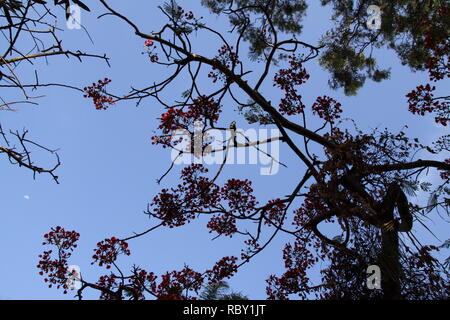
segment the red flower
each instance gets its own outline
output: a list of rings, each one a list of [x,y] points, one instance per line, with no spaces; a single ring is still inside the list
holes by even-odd
[[[105,95],[106,91],[105,91],[104,87],[112,81],[108,78],[103,79],[105,80],[100,80],[96,83],[94,83],[90,86],[88,86],[83,89],[86,93],[84,96],[86,98],[92,98],[95,106],[97,110],[105,110],[110,106],[115,104],[114,100],[112,97]]]
[[[435,122],[446,126],[450,119],[450,107],[449,103],[445,99],[439,98],[434,98],[433,91],[437,88],[434,86],[429,85],[431,84],[426,84],[425,86],[421,85],[417,86],[415,90],[413,90],[405,96],[408,98],[409,110],[411,113],[416,114],[423,116],[428,112],[436,114],[435,118]]]
[[[112,237],[113,238],[103,240],[103,241],[97,243],[97,247],[94,251],[94,255],[91,257],[95,260],[91,264],[98,262],[99,266],[105,265],[108,270],[111,264],[115,262],[119,254],[131,255],[131,253],[128,247],[128,243],[122,240]]]
[[[310,76],[302,65],[298,58],[294,56],[290,56],[290,67],[286,69],[280,69],[278,73],[274,76],[274,86],[277,86],[285,92],[285,97],[280,100],[279,109],[282,114],[293,115],[298,114],[303,112],[304,106],[302,101],[302,97],[297,91],[295,87],[300,85],[304,83],[308,80]]]
[[[317,97],[316,102],[312,105],[313,113],[316,114],[330,124],[334,124],[334,120],[340,118],[340,113],[342,113],[341,104],[335,100],[327,96]]]
[[[145,41],[144,44],[146,47],[150,47],[154,45],[154,42],[151,40],[149,39]]]

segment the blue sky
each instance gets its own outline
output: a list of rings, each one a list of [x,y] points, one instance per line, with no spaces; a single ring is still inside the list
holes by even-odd
[[[0,266],[0,299],[71,299],[55,289],[48,289],[36,269],[37,255],[44,249],[41,245],[43,235],[53,226],[60,225],[69,230],[77,230],[81,235],[79,246],[70,263],[80,266],[84,278],[95,281],[102,270],[90,265],[92,250],[98,241],[111,236],[124,237],[151,227],[155,223],[143,214],[147,204],[160,189],[178,183],[178,167],[158,186],[156,181],[170,164],[170,152],[151,145],[150,140],[162,109],[156,100],[145,99],[138,108],[131,102],[120,103],[106,111],[99,111],[79,92],[61,88],[47,88],[39,92],[39,106],[21,105],[16,112],[1,112],[1,123],[5,129],[29,129],[31,137],[51,148],[59,148],[62,164],[58,172],[61,184],[57,185],[47,176],[39,176],[34,181],[29,171],[9,165],[6,159],[1,159],[0,209],[2,220],[0,227],[0,247],[3,257]],[[60,14],[59,26],[63,28],[62,36],[66,47],[101,54],[106,53],[111,59],[111,69],[101,60],[86,59],[82,64],[72,58],[56,57],[30,65],[22,65],[22,81],[33,80],[34,69],[39,69],[41,82],[62,82],[82,87],[107,76],[113,80],[109,88],[116,93],[126,93],[130,87],[141,87],[162,79],[165,69],[149,63],[143,52],[143,40],[135,37],[127,25],[115,18],[107,17],[97,20],[97,15],[102,11],[96,2],[90,4],[93,14],[82,14],[82,22],[94,40],[93,45],[82,30],[67,30]],[[420,137],[423,142],[430,142],[446,132],[437,127],[431,118],[416,117],[408,112],[404,95],[417,85],[427,81],[424,73],[412,73],[408,67],[401,66],[393,52],[379,51],[375,55],[381,65],[393,67],[391,79],[380,83],[368,82],[356,97],[345,97],[341,91],[332,91],[327,86],[328,74],[314,62],[306,65],[312,79],[301,89],[305,100],[310,105],[317,96],[327,94],[341,102],[344,108],[344,116],[356,119],[360,128],[369,130],[375,127],[386,127],[395,132],[408,123],[408,135]],[[133,263],[158,274],[163,272],[182,268],[185,263],[197,270],[203,270],[212,266],[215,261],[226,255],[239,255],[241,240],[224,238],[213,240],[205,227],[207,220],[201,219],[182,228],[173,230],[162,229],[129,243],[133,254],[118,261],[125,268]],[[242,179],[253,179],[256,194],[260,203],[287,194],[297,185],[297,176],[291,173],[304,169],[302,165],[285,146],[281,146],[280,160],[288,165],[273,176],[260,176],[257,165],[234,165],[224,169],[222,179],[233,176]],[[232,287],[255,299],[265,298],[265,279],[272,273],[279,274],[284,270],[280,250],[288,238],[281,236],[230,281]],[[163,2],[121,1],[110,1],[113,7],[129,16],[147,33],[158,29],[166,22],[155,6]],[[313,3],[308,10],[302,41],[316,43],[320,35],[327,27],[330,12]],[[219,30],[228,30],[225,19],[210,16],[196,1],[178,1],[182,6],[203,16]],[[193,42],[200,52],[213,55],[218,47],[203,33]],[[236,105],[225,99],[222,123],[225,127],[235,116]],[[445,240],[446,226],[433,212],[431,225],[440,239]],[[182,79],[167,90],[165,96],[178,98],[185,89]],[[275,101],[278,95],[269,82],[260,91]],[[424,243],[433,241],[432,236],[416,226],[415,230]],[[238,127],[250,128],[242,118],[237,118]],[[86,293],[85,298],[97,298],[97,293]],[[418,195],[418,201],[427,201],[424,195]]]

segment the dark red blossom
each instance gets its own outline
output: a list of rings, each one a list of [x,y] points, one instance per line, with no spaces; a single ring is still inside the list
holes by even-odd
[[[193,300],[196,298],[188,295],[189,291],[192,291],[196,293],[201,289],[204,279],[202,274],[193,270],[189,267],[185,267],[182,271],[176,271],[168,272],[161,276],[161,280],[160,284],[156,287],[155,294],[158,300]]]
[[[154,44],[154,42],[150,39],[149,39],[144,42],[144,46],[149,47],[153,46]]]
[[[163,131],[161,135],[152,137],[152,144],[160,144],[164,147],[177,145],[181,140],[173,139],[172,135],[178,130],[186,130],[191,132],[194,124],[197,121],[212,123],[216,123],[218,121],[221,110],[221,106],[212,98],[202,95],[192,100],[192,103],[187,105],[187,109],[174,107],[170,108],[161,115],[159,127],[157,127]]]
[[[278,277],[271,275],[267,281],[268,286],[267,286],[266,291],[269,299],[275,299],[284,300],[288,299],[290,294],[297,294],[304,299],[310,291],[309,286],[309,278],[306,273],[309,268],[314,264],[315,260],[312,254],[305,244],[297,241],[293,245],[288,243],[283,250],[283,258],[286,270],[284,274],[280,277]]]
[[[253,238],[251,238],[246,240],[245,239],[244,243],[246,246],[245,248],[241,250],[241,259],[245,261],[249,261],[252,256],[257,253],[261,250],[261,247],[257,239]]]
[[[100,277],[96,284],[98,287],[102,289],[101,292],[99,299],[102,300],[120,300],[124,299],[124,298],[123,294],[117,295],[118,294],[113,294],[117,288],[118,288],[120,283],[120,279],[116,276],[113,274],[109,274],[111,275],[104,275],[100,276]]]
[[[91,257],[95,260],[92,264],[96,263],[100,266],[105,265],[108,270],[115,261],[120,254],[130,255],[131,253],[128,247],[128,243],[122,240],[112,237],[113,238],[103,240],[103,241],[97,243],[97,247],[94,251],[94,255]]]
[[[181,17],[183,17],[187,20],[191,20],[195,19],[194,14],[192,11],[186,12],[181,6],[177,6],[175,13],[177,15]],[[183,24],[186,24],[186,22],[184,21],[180,22]]]
[[[114,100],[111,96],[107,96],[106,93],[105,86],[112,81],[108,78],[103,79],[105,80],[100,80],[96,83],[91,83],[93,84],[82,89],[87,93],[83,95],[86,98],[92,98],[94,105],[97,110],[106,110],[110,106],[115,104]]]
[[[234,51],[232,46],[223,45],[218,51],[218,55],[214,59],[217,63],[227,68],[228,69],[233,70],[240,62],[239,58],[236,52]],[[213,65],[211,73],[210,71],[207,77],[212,79],[213,83],[215,83],[220,79],[225,82],[227,81],[227,77],[222,73]]]
[[[289,68],[279,70],[274,77],[274,85],[284,91],[285,96],[280,100],[279,109],[282,114],[291,115],[302,113],[305,107],[302,101],[302,96],[298,92],[296,87],[306,82],[311,77],[296,56],[290,56]]]
[[[186,13],[185,12],[184,16],[186,20],[192,20],[194,19],[194,15],[192,11],[190,11]]]
[[[207,224],[207,228],[210,229],[210,233],[214,231],[221,235],[232,237],[232,235],[238,231],[236,223],[236,218],[231,215],[232,214],[227,213],[223,213],[223,214],[214,215],[209,221]]]
[[[54,285],[58,288],[63,288],[65,293],[67,293],[68,286],[67,281],[70,275],[68,271],[68,260],[72,254],[73,250],[77,247],[76,243],[79,239],[79,233],[72,231],[67,231],[58,225],[56,228],[52,228],[52,231],[44,235],[44,240],[43,245],[52,245],[56,247],[56,253],[52,250],[44,251],[39,257],[40,259],[37,267],[41,276],[45,276],[44,281],[49,283],[49,288]]]
[[[270,200],[266,205],[267,211],[266,215],[268,220],[265,220],[264,223],[270,225],[281,225],[285,219],[285,210],[286,206],[283,202],[279,202],[282,200],[280,199],[273,199],[275,200]]]
[[[164,189],[156,196],[155,196],[151,205],[154,208],[148,214],[161,220],[165,226],[174,227],[181,226],[196,218],[196,211],[209,209],[214,206],[220,201],[219,188],[208,178],[201,175],[209,171],[200,164],[192,164],[182,170],[181,177],[182,182],[176,188]]]
[[[139,268],[135,268],[132,276],[127,279],[127,291],[128,295],[132,296],[134,300],[144,300],[146,291],[156,292],[157,284],[156,285],[157,276],[152,272],[148,272],[145,270]]]
[[[341,108],[341,104],[332,98],[325,96],[321,96],[323,97],[318,97],[312,106],[313,113],[317,115],[328,123],[333,124],[335,120],[341,118],[340,114],[344,111]]]
[[[154,41],[150,39],[147,39],[144,43],[145,49],[146,47],[146,52],[145,52],[148,56],[150,60],[150,62],[155,63],[156,63],[159,61],[159,57],[157,53],[155,52],[156,48]]]
[[[447,98],[435,98],[433,92],[436,88],[435,86],[431,86],[430,84],[416,86],[416,89],[407,94],[409,109],[410,112],[423,116],[427,113],[435,113],[435,122],[440,124],[446,126],[450,120],[450,106],[449,102]]]
[[[254,209],[257,204],[256,198],[253,194],[253,189],[251,186],[252,182],[248,180],[230,179],[226,183],[221,189],[221,196],[227,201],[230,213],[237,213],[242,215],[251,213]]]
[[[236,262],[238,257],[230,256],[226,256],[217,262],[211,270],[207,270],[206,273],[208,277],[210,283],[217,283],[227,278],[231,278],[237,271],[237,266]]]
[[[150,57],[150,61],[153,63],[155,63],[159,61],[159,58],[157,54],[151,54]]]

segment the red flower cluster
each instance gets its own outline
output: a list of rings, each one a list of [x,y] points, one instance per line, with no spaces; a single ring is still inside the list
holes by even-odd
[[[294,211],[293,225],[297,227],[301,230],[305,230],[305,232],[309,232],[305,227],[312,217],[316,216],[325,215],[329,212],[329,209],[325,202],[326,200],[322,191],[321,193],[316,185],[312,185],[301,206],[301,207]]]
[[[105,265],[108,270],[111,266],[111,264],[115,262],[119,254],[131,255],[131,253],[128,247],[128,243],[122,240],[112,237],[113,238],[103,240],[103,241],[97,243],[97,247],[98,248],[94,249],[95,254],[91,257],[95,260],[91,264],[98,262],[99,266]]]
[[[231,278],[237,271],[237,266],[236,262],[238,257],[230,256],[226,256],[217,262],[211,270],[207,270],[206,273],[208,277],[210,283],[216,283],[226,278]]]
[[[164,226],[168,226],[171,228],[181,226],[187,223],[190,223],[196,216],[195,212],[184,210],[183,205],[183,197],[182,190],[172,188],[171,193],[168,189],[163,189],[160,194],[159,194],[153,198],[153,202],[151,204],[154,208],[153,212],[149,212],[149,215],[161,220]]]
[[[86,98],[92,98],[95,106],[97,110],[105,110],[110,106],[115,104],[113,98],[106,95],[106,91],[105,91],[104,87],[112,81],[106,77],[104,80],[100,80],[96,83],[91,83],[93,84],[82,89],[87,93],[83,96]]]
[[[217,123],[221,110],[221,106],[212,98],[203,95],[193,99],[191,104],[188,105],[188,110],[184,112],[182,108],[171,108],[166,112],[161,115],[161,121],[159,127],[162,131],[163,135],[152,137],[152,144],[160,144],[164,147],[171,146],[171,141],[175,146],[180,141],[172,141],[172,134],[179,129],[187,130],[197,121]]]
[[[240,62],[239,58],[236,52],[233,51],[233,46],[223,45],[218,51],[218,55],[213,59],[217,62],[221,64],[227,68],[233,70]],[[226,77],[222,74],[218,72],[216,67],[213,66],[212,69],[213,71],[209,72],[208,77],[212,79],[213,83],[216,83],[218,79],[226,81]]]
[[[159,130],[160,128],[164,134],[168,134],[178,129],[187,129],[186,121],[190,122],[186,115],[186,113],[181,109],[170,108],[169,110],[161,115],[161,122],[159,126]]]
[[[157,53],[154,53],[155,48],[156,48],[154,45],[154,41],[150,39],[147,39],[144,43],[144,45],[147,49],[147,54],[149,58],[152,63],[155,63],[159,61],[159,58]]]
[[[219,120],[219,115],[221,112],[221,107],[213,98],[209,98],[203,94],[197,98],[193,99],[192,105],[189,105],[189,109],[186,115],[189,118],[194,120],[203,120],[203,119],[211,121],[215,123]]]
[[[102,300],[121,300],[125,299],[124,293],[125,294],[135,300],[145,300],[145,296],[144,293],[149,291],[153,293],[156,291],[156,281],[157,277],[152,272],[148,272],[137,267],[133,267],[133,274],[125,279],[124,279],[112,273],[109,275],[102,275],[99,279],[96,284],[101,292],[99,299]]]
[[[157,277],[152,272],[148,272],[137,267],[133,267],[133,274],[125,279],[124,279],[112,273],[109,275],[102,275],[96,283],[96,285],[101,292],[99,299],[102,300],[121,300],[125,299],[125,295],[135,300],[145,300],[145,296],[144,294],[147,290],[154,293],[156,289],[156,281]]]
[[[221,189],[222,198],[228,201],[229,211],[233,213],[238,213],[242,215],[246,213],[251,213],[254,209],[257,204],[256,197],[252,195],[253,191],[250,180],[229,179],[226,183]]]
[[[151,206],[155,207],[151,213],[149,210],[148,214],[154,217],[163,221],[163,225],[171,228],[181,226],[188,223],[196,217],[195,212],[188,213],[184,212],[182,208],[183,203],[180,195],[176,193],[179,190],[172,190],[173,193],[169,193],[169,190],[163,189],[158,195],[154,197]]]
[[[53,250],[44,251],[43,254],[39,255],[40,260],[37,266],[40,270],[39,274],[42,276],[46,275],[44,281],[49,283],[49,288],[54,285],[58,288],[62,287],[66,295],[68,287],[66,283],[69,277],[68,268],[68,261],[73,251],[77,246],[76,242],[78,241],[80,234],[74,231],[67,231],[58,225],[57,227],[50,232],[44,235],[45,240],[42,245],[53,245],[57,247],[57,251],[55,254],[55,258],[52,258]]]
[[[223,45],[218,51],[218,56],[219,56],[222,63],[223,64],[228,67],[229,67],[231,63],[231,67],[233,67],[240,63],[237,53],[233,52],[233,46]]]
[[[245,240],[244,243],[246,246],[246,248],[242,249],[241,255],[241,259],[247,261],[249,261],[253,254],[258,253],[261,248],[259,243],[257,239],[253,238],[252,238]]]
[[[194,19],[194,15],[192,11],[188,11],[190,12],[184,13],[184,14],[185,19],[189,20],[193,20]],[[182,11],[184,12],[184,10]]]
[[[44,235],[45,241],[41,244],[46,245],[55,245],[59,248],[65,250],[73,251],[73,249],[77,247],[76,242],[78,241],[80,234],[74,231],[65,231],[65,229],[59,226],[55,227],[52,231]]]
[[[149,39],[144,42],[144,46],[149,47],[153,46],[154,44],[153,40]]]
[[[432,92],[437,88],[434,86],[430,86],[430,84],[426,84],[425,86],[421,85],[417,86],[416,89],[407,94],[409,107],[410,112],[420,114],[418,115],[424,116],[426,112],[433,112],[434,108],[433,99],[434,94]]]
[[[131,275],[118,274],[112,273],[100,276],[96,283],[90,283],[83,280],[84,288],[90,288],[100,291],[100,300],[122,300],[126,298],[137,300],[142,300],[146,298],[145,294],[149,294],[161,300],[195,300],[206,278],[211,283],[216,283],[223,279],[232,277],[237,271],[236,257],[222,257],[210,270],[200,273],[186,266],[180,271],[167,272],[161,276],[161,282],[157,283],[157,277],[153,272],[149,272],[136,266],[132,266]],[[56,284],[57,288],[63,287],[65,294],[68,288],[66,283],[69,276],[67,261],[76,245],[80,235],[74,231],[66,231],[59,226],[44,236],[44,245],[56,245],[58,249],[55,260],[51,258],[52,251],[45,251],[40,257],[40,261],[37,267],[41,270],[40,274],[48,273],[44,281],[50,283],[49,288]],[[117,258],[119,254],[130,255],[128,244],[124,241],[113,237],[98,243],[93,257],[100,266],[105,265],[107,269]],[[190,168],[186,172],[194,181],[197,170]]]
[[[316,114],[330,124],[334,124],[334,120],[340,118],[340,114],[344,111],[341,108],[341,104],[334,99],[327,96],[318,97],[312,106],[313,113]]]
[[[220,190],[220,193],[216,195],[218,201],[222,199],[228,201],[228,211],[219,215],[214,215],[209,221],[206,228],[210,229],[210,233],[214,231],[221,235],[232,237],[232,235],[238,231],[236,223],[236,218],[233,214],[245,215],[250,213],[254,210],[257,203],[256,199],[253,195],[253,190],[251,187],[251,181],[247,180],[230,179],[226,183]]]
[[[150,57],[150,61],[153,63],[155,63],[159,61],[159,58],[157,54],[151,54]]]
[[[294,247],[288,243],[283,250],[283,257],[285,264],[286,272],[281,277],[277,277],[272,274],[267,281],[268,285],[266,291],[269,299],[273,299],[286,300],[290,294],[299,294],[302,298],[306,298],[306,294],[310,291],[308,287],[309,279],[306,272],[312,265],[315,261],[315,259],[304,243],[296,241]]]
[[[181,174],[182,184],[178,186],[185,192],[185,198],[184,196],[185,205],[188,209],[203,208],[205,209],[216,206],[220,199],[217,195],[219,189],[209,178],[201,176],[201,174],[207,173],[209,170],[200,164],[192,164],[182,170]]]
[[[181,226],[195,219],[196,215],[196,210],[208,209],[216,205],[220,199],[217,195],[219,188],[207,178],[200,175],[209,171],[200,164],[193,164],[183,169],[181,175],[182,183],[175,188],[171,188],[170,193],[168,189],[163,189],[159,195],[155,196],[151,205],[154,209],[147,214],[162,220],[163,224],[171,228]]]
[[[228,213],[223,213],[225,214],[215,215],[211,218],[207,224],[207,228],[210,229],[210,233],[214,232],[213,231],[218,233],[219,235],[223,235],[228,236],[231,238],[233,234],[237,232],[238,231],[236,223],[236,218],[232,216],[232,215]]]
[[[278,199],[271,200],[266,204],[267,210],[267,217],[270,221],[265,220],[264,223],[268,225],[273,225],[273,223],[278,224],[278,225],[282,223],[285,217],[284,217],[286,205],[284,203],[278,202],[280,201],[279,197]]]
[[[128,287],[133,288],[131,294],[138,300],[144,300],[145,298],[144,294],[146,289],[152,292],[156,292],[156,282],[157,276],[152,272],[148,272],[142,269],[136,269],[133,274],[128,281]]]
[[[96,284],[99,288],[104,289],[101,292],[99,299],[102,300],[109,300],[124,299],[124,297],[121,293],[120,298],[119,296],[110,294],[109,291],[114,292],[114,290],[118,288],[120,279],[118,279],[115,275],[111,273],[110,275],[104,275],[100,276],[100,277]]]
[[[177,12],[180,17],[182,16],[187,20],[191,20],[195,19],[194,15],[192,11],[187,12],[180,6],[177,7]]]
[[[236,218],[232,215],[237,213],[242,216],[253,211],[257,203],[252,193],[251,182],[248,180],[243,180],[230,179],[221,189],[206,177],[201,175],[209,171],[200,164],[193,164],[183,169],[181,176],[182,183],[176,187],[178,188],[164,189],[155,197],[150,205],[153,209],[148,211],[147,214],[161,220],[163,224],[171,228],[181,226],[189,223],[196,218],[199,211],[218,209],[227,210],[218,215],[214,215],[210,220],[207,225],[211,232],[214,231],[221,235],[231,236],[237,231]],[[218,205],[221,200],[227,201],[229,209],[225,209]]]
[[[448,102],[444,100],[441,101],[439,98],[434,98],[433,91],[437,88],[434,86],[429,85],[431,84],[426,84],[425,86],[421,85],[417,86],[416,89],[407,94],[406,97],[408,98],[409,110],[410,112],[424,116],[428,112],[432,113],[432,112],[436,113],[435,120],[436,123],[439,123],[445,127],[450,120],[450,107]]]
[[[193,291],[197,293],[200,290],[203,283],[204,279],[201,273],[195,271],[188,267],[186,267],[180,271],[176,271],[168,272],[164,275],[162,275],[162,281],[158,286],[156,290],[155,294],[159,300],[195,300],[195,297],[188,296],[187,293],[189,291]]]
[[[303,68],[302,64],[297,57],[293,56],[289,56],[290,60],[290,67],[286,69],[280,69],[278,73],[274,77],[274,85],[272,86],[277,86],[285,92],[285,97],[280,100],[279,109],[282,114],[293,115],[298,114],[303,112],[304,106],[302,101],[302,97],[297,91],[295,87],[302,84],[306,82],[310,77],[305,68]]]
[[[208,120],[216,123],[219,118],[219,114],[221,113],[221,106],[213,99],[205,96],[201,96],[192,100],[192,103],[188,105],[188,110],[184,111],[180,109],[171,108],[166,112],[161,115],[161,122],[159,126],[164,134],[168,134],[177,129],[188,129],[196,120]]]

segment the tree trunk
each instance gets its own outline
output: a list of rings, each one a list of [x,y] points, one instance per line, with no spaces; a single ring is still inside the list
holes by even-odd
[[[383,291],[383,298],[386,300],[395,300],[402,299],[400,291],[400,282],[401,268],[399,252],[398,232],[394,229],[390,231],[382,229],[382,249],[380,262],[381,274],[381,284]]]
[[[381,279],[381,284],[383,292],[383,299],[388,300],[396,300],[401,299],[400,286],[400,282],[401,268],[399,250],[399,238],[398,231],[395,225],[388,227],[385,224],[381,229],[382,242],[380,259]],[[394,207],[390,205],[383,209],[383,223],[394,222]]]

